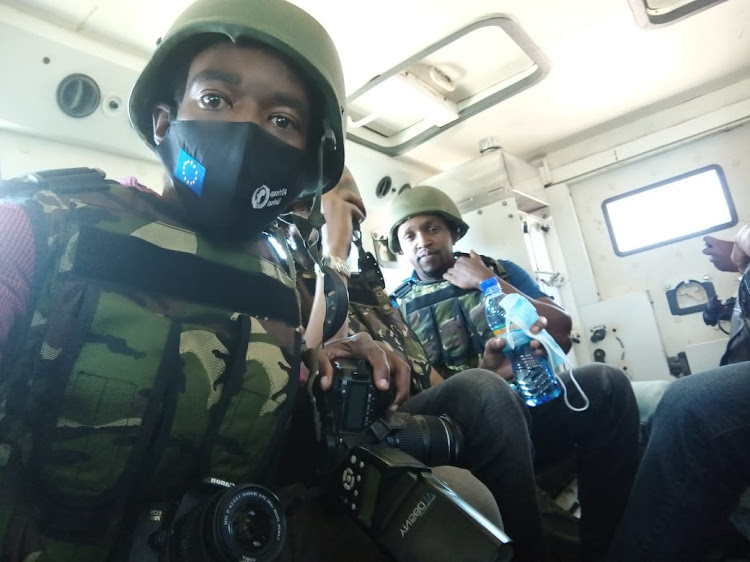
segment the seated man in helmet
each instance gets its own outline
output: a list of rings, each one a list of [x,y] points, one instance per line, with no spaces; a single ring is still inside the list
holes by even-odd
[[[296,285],[284,263],[274,262],[264,230],[296,200],[333,187],[340,177],[344,160],[343,106],[345,94],[339,59],[329,36],[307,13],[282,0],[197,0],[175,22],[136,82],[128,108],[136,130],[162,161],[169,178],[162,196],[121,186],[94,169],[40,171],[29,178],[2,182],[0,205],[0,420],[0,559],[11,562],[42,560],[89,562],[187,558],[163,550],[190,548],[190,559],[272,559],[283,542],[267,535],[261,543],[242,534],[228,547],[224,540],[208,541],[201,527],[195,543],[167,531],[179,504],[198,521],[198,511],[179,499],[208,500],[235,482],[274,486],[279,445],[286,429],[299,379],[301,331]],[[369,358],[377,383],[387,386],[395,374],[396,403],[408,394],[408,370],[402,360],[364,335],[346,344],[346,354]],[[312,548],[304,560],[379,560],[375,548],[372,555],[347,552],[346,557],[327,556]],[[339,346],[332,344],[318,357],[322,374],[329,375]],[[232,520],[232,531],[252,531],[242,517]],[[256,490],[257,495],[273,503],[271,492]]]
[[[478,284],[491,277],[496,277],[504,293],[522,293],[536,309],[542,322],[563,350],[569,351],[571,322],[566,312],[543,293],[533,279],[513,262],[482,257],[472,251],[469,255],[454,253],[453,247],[469,227],[462,219],[455,203],[440,190],[427,186],[417,186],[398,195],[391,205],[389,221],[389,246],[394,253],[403,253],[414,268],[413,275],[394,291],[393,296],[404,318],[421,342],[433,367],[449,380],[456,373],[475,367],[488,369],[509,380],[513,376],[502,350],[505,341],[493,338],[483,314],[482,294]],[[577,459],[582,516],[581,525],[582,555],[585,560],[602,560],[624,508],[638,461],[638,411],[629,380],[621,371],[603,364],[591,364],[574,370],[574,376],[589,401],[589,406],[576,411],[569,407],[567,399],[559,398],[529,409],[536,468],[545,468],[563,459],[574,451]],[[560,375],[574,406],[586,405],[571,381],[570,373]],[[457,315],[445,314],[447,310],[459,310]]]

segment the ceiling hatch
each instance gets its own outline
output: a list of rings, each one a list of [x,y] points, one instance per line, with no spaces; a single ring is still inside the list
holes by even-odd
[[[446,37],[374,78],[347,98],[348,121],[347,138],[391,156],[401,154],[476,114],[529,87],[542,79],[549,70],[549,64],[539,49],[518,25],[508,15],[492,15],[473,23]]]

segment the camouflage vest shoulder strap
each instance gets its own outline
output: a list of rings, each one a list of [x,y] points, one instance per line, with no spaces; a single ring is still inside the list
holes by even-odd
[[[51,184],[16,183],[6,191],[30,216],[37,249],[32,309],[18,340],[22,351],[1,366],[3,415],[0,439],[9,452],[1,479],[10,481],[14,467],[24,472],[25,490],[14,508],[5,503],[0,518],[3,528],[39,528],[38,543],[51,545],[41,559],[92,561],[107,559],[116,541],[124,515],[134,508],[125,502],[173,501],[204,475],[230,481],[270,483],[281,433],[285,430],[299,377],[300,322],[298,297],[293,282],[280,266],[243,249],[230,250],[215,245],[171,220],[159,198],[100,179],[98,184],[51,189]],[[73,542],[56,540],[59,536],[81,537]],[[17,537],[4,537],[5,545]]]
[[[367,252],[363,257],[360,253],[360,265],[361,273],[352,273],[349,286],[349,325],[351,331],[367,332],[375,339],[386,343],[405,358],[411,369],[411,393],[415,394],[430,386],[430,364],[419,340],[392,305],[384,289],[376,258]]]
[[[353,272],[349,280],[348,319],[350,333],[367,332],[376,340],[385,342],[404,356],[411,368],[411,391],[414,395],[429,386],[430,365],[418,340],[398,312],[392,305],[385,292],[381,277],[362,265],[362,258],[360,258],[360,272]],[[308,267],[300,271],[299,286],[302,297],[303,318],[309,318],[315,290],[316,277],[313,271]]]
[[[479,365],[484,349],[484,344],[491,335],[485,316],[481,292],[477,290],[470,290],[458,288],[447,281],[425,282],[409,279],[397,288],[393,294],[402,315],[421,343],[430,363],[445,377]],[[482,255],[483,260],[500,278],[507,278],[507,273],[501,264]]]

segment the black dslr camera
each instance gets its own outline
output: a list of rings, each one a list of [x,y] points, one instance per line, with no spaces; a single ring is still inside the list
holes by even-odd
[[[176,506],[163,509],[154,508],[140,516],[136,523],[130,558],[130,562],[207,562],[233,562],[237,561],[256,562],[270,562],[278,556],[284,545],[287,529],[286,517],[280,502],[275,494],[262,486],[251,484],[236,485],[216,479],[207,479],[184,495]]]
[[[426,464],[455,464],[460,452],[462,437],[460,429],[448,416],[414,416],[386,413],[393,394],[377,390],[372,381],[372,370],[366,361],[338,360],[335,365],[334,381],[331,390],[324,393],[314,379],[311,384],[319,440],[323,445],[326,470],[330,488],[349,514],[362,525],[378,544],[398,562],[504,562],[512,559],[513,553],[509,537],[458,496],[441,480],[435,477]]]
[[[463,436],[459,427],[447,416],[427,416],[388,412],[388,406],[393,402],[394,390],[382,391],[376,388],[373,381],[372,368],[366,360],[337,359],[334,363],[334,375],[332,387],[328,392],[323,392],[318,384],[313,384],[313,396],[329,455],[334,464],[351,448],[365,441],[382,442],[401,450],[430,466],[455,465],[459,457]]]

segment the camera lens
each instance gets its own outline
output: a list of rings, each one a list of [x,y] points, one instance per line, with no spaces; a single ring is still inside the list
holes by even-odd
[[[243,484],[216,494],[210,501],[188,513],[176,529],[176,539],[177,552],[173,559],[188,562],[210,559],[219,562],[232,562],[239,560],[251,559],[257,562],[269,562],[276,558],[282,550],[286,536],[286,520],[279,499],[269,490],[259,485]]]
[[[238,509],[232,515],[230,523],[230,535],[234,537],[239,546],[248,552],[256,552],[260,550],[267,544],[273,535],[274,525],[267,511],[261,509],[257,509],[257,506],[250,505],[243,509]]]
[[[436,416],[414,415],[409,417],[404,427],[396,430],[387,436],[386,441],[390,446],[397,448],[414,457],[421,462],[429,466],[453,465],[458,462],[463,440],[463,435],[457,424],[447,415]]]

